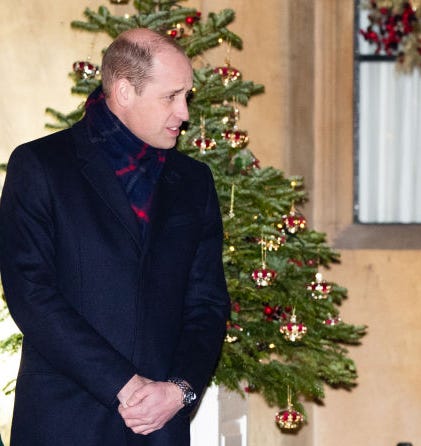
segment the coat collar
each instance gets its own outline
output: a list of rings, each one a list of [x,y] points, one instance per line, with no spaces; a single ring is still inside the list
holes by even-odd
[[[148,226],[148,230],[143,245],[140,238],[139,224],[131,208],[127,197],[117,177],[115,176],[105,158],[93,143],[92,144],[88,136],[85,120],[82,120],[74,125],[71,130],[75,143],[76,155],[78,159],[80,168],[82,173],[95,190],[102,201],[107,205],[130,235],[140,251],[146,252],[148,246],[150,241],[150,228],[155,226],[156,221],[159,216],[159,212],[160,204],[166,202],[165,197],[165,190],[167,186],[171,187],[175,187],[182,177],[176,168],[177,150],[173,148],[168,155],[159,180],[157,184],[151,211],[151,220]]]

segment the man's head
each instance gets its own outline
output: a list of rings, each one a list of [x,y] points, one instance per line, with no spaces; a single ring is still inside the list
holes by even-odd
[[[158,148],[170,148],[175,145],[181,123],[189,119],[186,98],[192,87],[192,70],[190,62],[180,47],[170,38],[154,32],[148,29],[139,28],[124,32],[111,44],[104,55],[102,67],[102,78],[103,88],[107,103],[112,112],[138,137],[148,144]]]

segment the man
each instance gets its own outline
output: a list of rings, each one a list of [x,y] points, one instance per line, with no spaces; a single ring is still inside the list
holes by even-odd
[[[229,305],[221,260],[222,228],[216,195],[209,168],[176,151],[174,147],[182,122],[188,120],[187,97],[192,87],[192,70],[189,60],[172,40],[146,29],[134,29],[121,34],[105,52],[102,70],[103,88],[95,91],[87,100],[85,117],[72,128],[23,145],[15,150],[10,159],[0,207],[0,265],[6,299],[11,313],[24,335],[21,364],[17,381],[11,446],[119,446],[123,445],[184,446],[189,444],[189,416],[213,372],[223,340]]]

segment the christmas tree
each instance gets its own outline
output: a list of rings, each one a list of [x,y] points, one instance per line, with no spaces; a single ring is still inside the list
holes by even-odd
[[[105,5],[94,11],[88,8],[85,12],[86,20],[72,22],[73,27],[95,33],[104,32],[114,37],[124,30],[136,27],[146,27],[171,35],[184,48],[194,65],[194,86],[190,104],[190,120],[178,140],[178,149],[208,164],[214,175],[224,223],[224,263],[227,282],[232,302],[232,310],[221,358],[213,380],[233,391],[261,393],[268,403],[281,409],[276,420],[281,429],[292,430],[302,425],[304,410],[301,403],[303,398],[318,401],[323,400],[325,384],[337,387],[351,388],[356,384],[357,374],[354,362],[348,356],[346,345],[358,344],[366,328],[341,322],[339,308],[347,289],[323,279],[322,270],[339,261],[339,254],[329,247],[324,234],[310,229],[305,218],[298,210],[306,199],[302,177],[288,178],[280,171],[271,167],[260,167],[258,159],[248,147],[248,133],[240,127],[239,106],[246,106],[253,95],[264,93],[263,86],[243,79],[240,70],[231,66],[229,57],[216,67],[203,63],[203,54],[210,49],[224,44],[228,52],[242,49],[242,39],[227,28],[235,18],[234,11],[228,9],[202,17],[198,10],[182,6],[183,0],[134,0],[132,15],[113,16]],[[78,61],[73,64],[74,93],[86,96],[100,84],[100,69],[89,61]],[[48,125],[53,128],[66,128],[84,116],[83,103],[76,111],[66,114],[47,108],[57,122]],[[114,0],[113,3],[128,3],[123,0]]]

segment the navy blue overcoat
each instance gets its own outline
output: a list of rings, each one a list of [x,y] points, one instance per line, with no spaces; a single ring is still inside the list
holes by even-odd
[[[210,170],[207,166],[171,149],[156,189],[148,232],[144,241],[140,240],[138,223],[119,182],[103,156],[89,140],[84,119],[71,128],[20,146],[11,155],[0,207],[0,262],[2,282],[10,312],[24,335],[22,358],[17,383],[11,446],[121,446],[128,445],[173,446],[189,444],[189,411],[183,410],[162,429],[148,436],[136,435],[126,428],[118,412],[116,394],[135,373],[158,381],[173,376],[185,378],[200,395],[214,370],[224,336],[229,304],[221,259],[222,227],[218,203]]]

